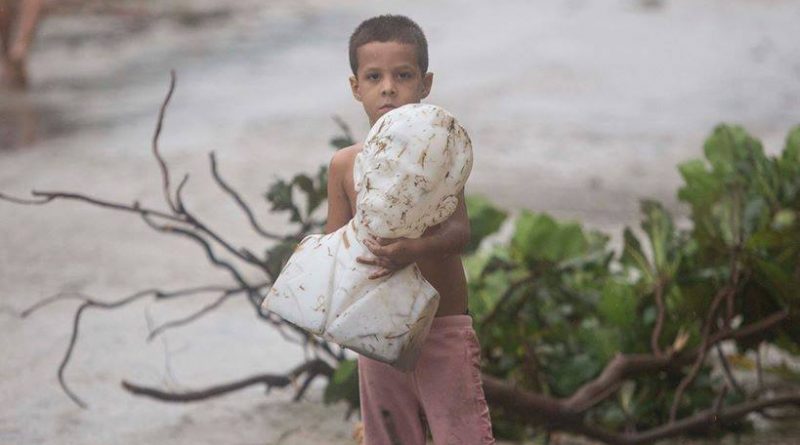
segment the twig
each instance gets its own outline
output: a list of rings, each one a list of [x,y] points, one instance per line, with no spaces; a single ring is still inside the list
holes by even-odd
[[[718,357],[721,363],[729,384],[741,395],[745,395],[745,391],[734,377],[731,369],[730,364],[721,347],[719,343],[713,345],[718,355]]]
[[[215,232],[211,230],[201,222],[192,214],[188,210],[182,198],[182,190],[189,177],[187,173],[176,192],[176,202],[179,213],[185,220],[189,224],[199,231],[210,237],[230,253],[246,262],[256,266],[266,271],[266,263],[260,260],[253,254],[243,247],[239,250],[235,249],[232,245]]]
[[[148,343],[151,341],[157,336],[169,329],[185,325],[200,318],[220,306],[231,297],[236,294],[243,291],[243,289],[236,289],[234,290],[229,290],[225,292],[213,302],[203,307],[199,310],[186,317],[166,322],[151,330],[147,338]]]
[[[662,355],[663,353],[659,345],[659,340],[663,326],[666,311],[663,299],[664,282],[662,279],[658,279],[656,283],[654,291],[656,304],[658,309],[656,322],[651,335],[651,347],[654,354],[658,356]]]
[[[756,349],[756,361],[757,379],[758,391],[762,392],[764,387],[763,372],[761,351],[763,342],[759,342],[759,343]]]
[[[670,422],[674,422],[677,415],[677,410],[685,390],[697,375],[702,367],[708,349],[711,345],[710,341],[710,332],[713,322],[716,317],[718,308],[720,304],[726,297],[729,292],[734,292],[733,288],[726,286],[717,293],[714,298],[709,309],[706,319],[702,327],[701,334],[701,345],[698,349],[698,354],[689,372],[681,381],[676,389],[673,401],[670,410]]]
[[[255,231],[266,238],[276,240],[282,239],[282,237],[276,234],[266,231],[257,221],[252,211],[237,192],[224,181],[219,173],[214,152],[210,152],[209,155],[212,175],[220,187],[230,196],[231,196],[240,208],[245,214],[248,220]]]
[[[143,214],[142,219],[152,228],[158,231],[166,233],[177,233],[195,241],[203,247],[206,253],[207,257],[211,263],[228,271],[233,277],[242,287],[247,288],[251,287],[242,276],[236,268],[232,266],[229,262],[222,260],[217,257],[208,241],[192,231],[174,226],[166,225],[158,225]]]
[[[158,141],[162,127],[166,108],[174,91],[176,79],[175,70],[170,70],[170,83],[168,92],[160,108],[156,126],[152,140],[152,151],[160,167],[162,179],[162,186],[166,202],[175,213],[179,213],[177,207],[170,194],[170,184],[169,171],[164,160],[159,152],[158,145]]]
[[[36,200],[14,197],[6,194],[0,193],[0,199],[19,204],[28,205],[43,205],[57,199],[74,200],[86,202],[101,207],[130,212],[155,216],[179,223],[184,223],[182,219],[170,214],[159,211],[141,207],[137,201],[131,205],[123,204],[99,199],[77,193],[53,191],[39,191],[33,190],[31,194],[42,199]]]

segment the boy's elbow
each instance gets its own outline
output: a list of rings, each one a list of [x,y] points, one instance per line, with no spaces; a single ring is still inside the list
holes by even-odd
[[[458,248],[459,254],[464,252],[466,248],[469,244],[471,239],[471,228],[469,223],[463,225],[460,235],[459,240]]]
[[[464,224],[459,227],[456,233],[455,241],[450,251],[446,253],[443,257],[455,256],[459,256],[463,254],[469,244],[471,235],[471,230],[469,224]]]

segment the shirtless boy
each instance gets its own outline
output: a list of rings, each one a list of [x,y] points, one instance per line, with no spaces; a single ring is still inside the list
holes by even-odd
[[[493,444],[490,419],[480,380],[479,347],[468,311],[466,281],[460,255],[469,240],[470,230],[462,189],[455,213],[444,222],[430,228],[419,238],[365,240],[365,244],[374,256],[358,258],[360,262],[376,268],[370,278],[381,278],[415,261],[426,279],[440,294],[440,304],[415,370],[404,373],[388,365],[360,356],[358,360],[360,393],[365,445],[424,445],[428,425],[436,445],[457,444]],[[433,76],[428,70],[427,42],[419,26],[406,17],[386,15],[366,20],[356,28],[350,40],[351,88],[354,98],[362,104],[371,125],[389,110],[406,104],[419,102],[430,94]],[[330,162],[328,181],[328,216],[325,233],[334,232],[352,219],[355,213],[356,194],[353,181],[353,163],[362,147],[360,143],[337,151]]]

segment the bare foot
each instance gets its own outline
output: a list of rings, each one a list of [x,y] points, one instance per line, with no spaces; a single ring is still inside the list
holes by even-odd
[[[28,81],[27,83],[26,61],[24,57],[16,54],[12,51],[8,58],[4,58],[2,65],[2,74],[0,80],[4,86],[10,89],[23,90],[27,88]]]
[[[353,438],[356,442],[356,444],[361,445],[363,444],[364,438],[363,423],[361,422],[357,422],[354,427],[353,433],[352,436]]]

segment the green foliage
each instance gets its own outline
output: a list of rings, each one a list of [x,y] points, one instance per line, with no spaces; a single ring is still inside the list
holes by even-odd
[[[641,204],[642,220],[640,230],[624,229],[619,255],[611,253],[605,236],[587,231],[575,223],[558,221],[548,215],[525,211],[518,217],[511,240],[486,252],[478,252],[465,259],[471,308],[475,314],[483,348],[484,372],[515,382],[520,387],[564,398],[600,373],[616,353],[652,353],[650,339],[658,316],[657,295],[664,301],[664,319],[658,346],[665,351],[683,333],[688,334],[687,349],[700,344],[700,327],[708,313],[713,296],[725,286],[735,285],[732,312],[741,316],[742,323],[747,325],[785,308],[797,315],[800,303],[800,126],[791,131],[781,156],[767,157],[760,143],[739,127],[718,125],[704,145],[705,159],[688,161],[678,166],[684,181],[678,197],[691,208],[692,229],[678,229],[666,209],[656,201],[644,200]],[[681,374],[656,373],[627,381],[618,394],[587,412],[587,419],[612,429],[648,429],[665,423]],[[683,397],[678,414],[683,417],[711,406],[721,383],[712,379],[705,367]],[[800,327],[795,323],[785,323],[764,335],[788,350],[800,353]],[[519,434],[510,415],[500,411],[492,416],[512,438]],[[750,348],[757,340],[739,341],[739,348]],[[484,200],[482,215],[492,206]],[[733,404],[736,394],[725,399]],[[717,315],[724,319],[726,308]]]
[[[466,204],[471,226],[471,238],[469,243],[465,250],[465,253],[472,253],[476,251],[479,246],[481,241],[487,236],[496,232],[500,227],[507,217],[507,212],[494,207],[486,197],[476,195],[466,196]]]
[[[342,400],[347,402],[350,407],[359,407],[358,376],[357,360],[345,360],[340,362],[324,391],[323,399],[324,403],[329,404],[335,403]]]
[[[321,166],[316,175],[312,176],[304,174],[298,174],[289,182],[280,179],[271,185],[265,197],[272,205],[270,210],[274,212],[289,212],[291,222],[304,224],[310,221],[313,213],[327,198],[327,167]],[[295,194],[305,194],[305,201],[304,206],[298,204]]]

